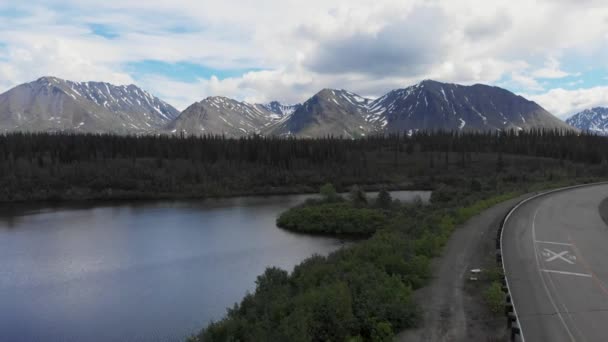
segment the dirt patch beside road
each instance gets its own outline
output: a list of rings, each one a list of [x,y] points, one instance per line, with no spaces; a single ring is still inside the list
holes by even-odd
[[[492,314],[484,302],[482,293],[490,284],[486,281],[470,281],[470,269],[480,268],[486,270],[496,267],[495,258],[495,239],[499,224],[508,211],[518,202],[525,198],[524,196],[497,205],[474,217],[464,224],[456,228],[444,249],[442,256],[433,261],[433,279],[429,285],[416,292],[414,296],[424,311],[422,321],[419,328],[405,331],[397,336],[396,341],[507,341],[506,316]]]

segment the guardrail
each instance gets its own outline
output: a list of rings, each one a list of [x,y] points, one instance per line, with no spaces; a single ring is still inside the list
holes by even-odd
[[[511,292],[502,257],[502,251],[504,227],[513,213],[520,207],[526,203],[535,199],[558,192],[591,186],[608,184],[608,182],[598,182],[565,187],[542,192],[529,197],[519,202],[513,207],[509,211],[502,220],[499,226],[496,238],[496,261],[499,267],[501,267],[503,271],[503,277],[501,280],[503,292],[505,293],[505,314],[507,317],[507,325],[510,330],[510,337],[511,341],[515,341],[519,338],[520,341],[525,342],[524,334],[521,326],[519,317],[517,313],[515,302],[511,296]]]

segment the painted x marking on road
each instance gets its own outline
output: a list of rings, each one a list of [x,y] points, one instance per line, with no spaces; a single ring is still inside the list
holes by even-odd
[[[551,261],[559,259],[566,262],[570,264],[574,264],[575,263],[565,257],[563,257],[568,255],[568,251],[563,251],[559,253],[556,253],[546,248],[543,250],[550,255],[552,255],[550,257],[546,259],[546,262],[551,262]]]

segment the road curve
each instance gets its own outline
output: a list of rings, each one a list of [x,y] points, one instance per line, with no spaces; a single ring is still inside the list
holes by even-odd
[[[545,341],[557,342],[564,341],[579,341],[583,342],[608,341],[608,228],[599,214],[599,205],[608,195],[608,183],[557,192],[530,200],[514,211],[505,224],[503,232],[502,248],[503,262],[523,335],[526,342]]]

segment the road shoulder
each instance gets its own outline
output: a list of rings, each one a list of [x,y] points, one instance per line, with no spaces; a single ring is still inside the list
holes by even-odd
[[[396,341],[486,341],[505,340],[507,331],[504,317],[493,315],[483,301],[482,293],[485,289],[486,284],[469,280],[470,270],[476,268],[487,269],[495,266],[495,237],[501,220],[514,205],[528,196],[528,194],[518,198],[506,201],[486,210],[455,229],[443,251],[442,256],[433,260],[433,278],[430,284],[416,292],[414,297],[423,309],[423,318],[418,328],[405,331],[397,336]]]

